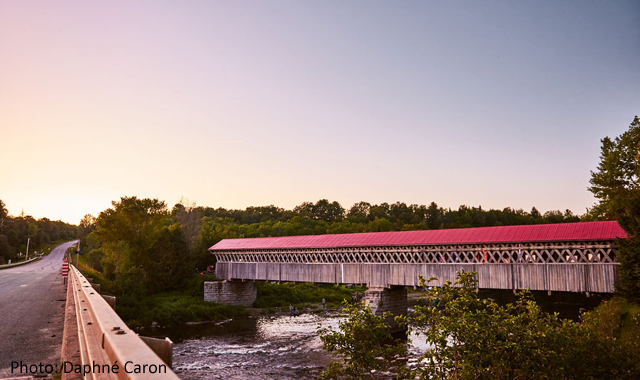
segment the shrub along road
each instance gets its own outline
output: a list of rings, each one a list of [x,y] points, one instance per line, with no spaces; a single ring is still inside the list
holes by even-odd
[[[61,274],[61,268],[65,251],[68,247],[73,246],[76,242],[68,242],[57,247],[40,260],[21,266],[0,270],[0,337],[0,378],[25,376],[24,369],[22,374],[17,370],[11,373],[11,362],[21,362],[27,365],[49,364],[55,367],[59,362],[63,333],[66,293]]]

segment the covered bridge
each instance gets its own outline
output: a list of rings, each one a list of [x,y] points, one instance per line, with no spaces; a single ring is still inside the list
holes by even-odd
[[[217,258],[216,273],[218,277],[227,279],[366,284],[371,287],[414,286],[418,284],[418,276],[439,278],[439,285],[447,280],[454,280],[456,270],[477,271],[480,288],[495,289],[522,289],[582,292],[613,292],[617,265],[615,239],[627,236],[615,220],[591,222],[431,230],[256,238],[224,239],[209,249]]]

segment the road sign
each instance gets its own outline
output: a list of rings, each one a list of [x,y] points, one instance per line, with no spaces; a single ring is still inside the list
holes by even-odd
[[[62,275],[63,277],[67,277],[68,275],[68,263],[63,263],[62,266]]]

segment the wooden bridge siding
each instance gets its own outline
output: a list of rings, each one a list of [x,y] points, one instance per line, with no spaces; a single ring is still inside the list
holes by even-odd
[[[217,278],[226,279],[258,280],[327,283],[366,284],[370,287],[407,286],[419,285],[419,274],[427,280],[433,276],[438,279],[427,284],[431,286],[442,286],[447,280],[454,282],[458,270],[477,272],[478,287],[484,289],[526,289],[548,291],[610,293],[614,291],[617,264],[537,264],[533,263],[519,264],[479,264],[457,263],[429,264],[341,263],[236,263],[217,263],[216,268]]]

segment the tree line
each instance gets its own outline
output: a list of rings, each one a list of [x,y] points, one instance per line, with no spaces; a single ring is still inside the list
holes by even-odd
[[[274,206],[252,207],[240,210],[196,206],[184,200],[169,209],[165,202],[157,199],[123,197],[118,201],[112,202],[112,207],[103,211],[95,218],[87,215],[79,225],[88,233],[81,243],[86,253],[85,262],[117,285],[116,292],[146,291],[157,292],[179,287],[182,278],[214,264],[216,259],[207,250],[222,239],[390,231],[492,226],[568,222],[580,221],[570,210],[541,213],[534,207],[530,212],[508,208],[501,210],[485,210],[481,207],[460,206],[457,210],[443,208],[432,202],[429,206],[403,203],[404,202],[374,204],[359,202],[346,210],[338,202],[321,199],[314,203],[306,201],[290,210]]]
[[[188,212],[196,215],[191,221],[201,221],[201,228],[189,228],[192,233],[190,238],[194,245],[202,252],[221,240],[229,238],[247,238],[277,236],[308,235],[350,233],[440,229],[571,222],[580,221],[580,217],[575,215],[569,210],[563,211],[549,211],[543,214],[534,207],[530,212],[519,209],[506,208],[502,210],[490,209],[486,210],[481,207],[471,207],[463,205],[456,209],[439,207],[434,201],[428,205],[407,204],[402,202],[374,204],[363,202],[356,203],[347,210],[338,203],[322,199],[315,203],[305,202],[291,210],[286,210],[275,206],[257,207],[250,207],[244,210],[229,210],[222,208],[194,207],[188,209],[179,204],[174,207],[174,213],[183,214]],[[199,231],[197,237],[194,231]]]
[[[36,219],[23,213],[19,216],[10,216],[7,207],[1,199],[0,201],[0,264],[5,264],[10,260],[14,262],[21,259],[24,259],[27,252],[27,243],[29,240],[29,255],[31,256],[34,251],[42,251],[46,245],[54,242],[71,240],[80,237],[84,232],[82,227],[70,224],[60,221],[53,221],[46,218]]]

